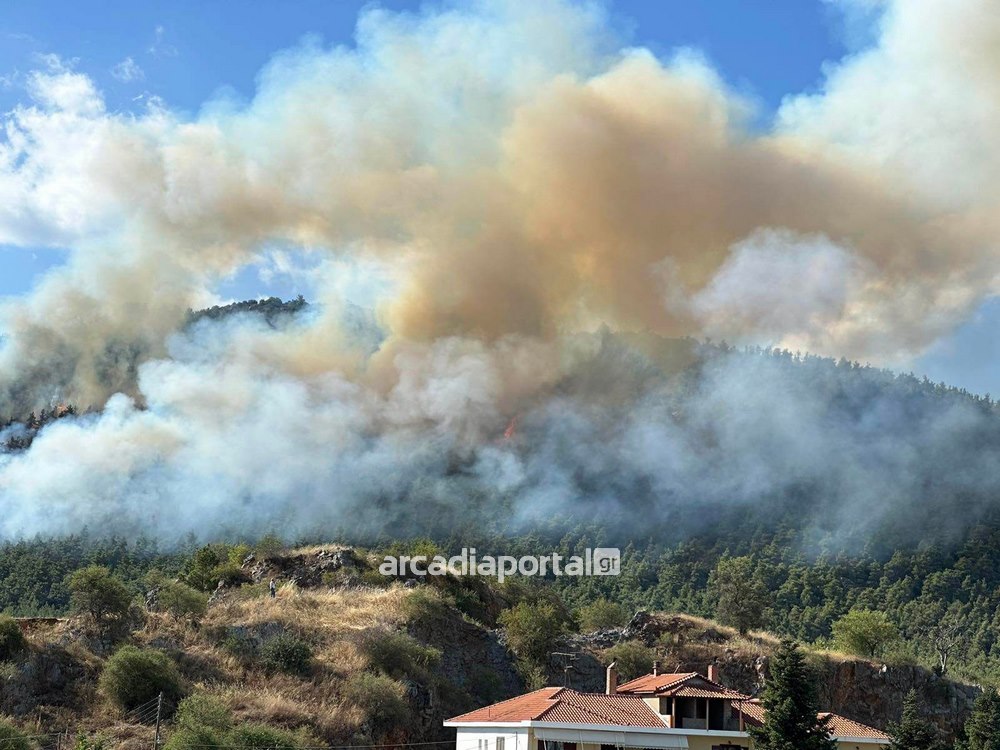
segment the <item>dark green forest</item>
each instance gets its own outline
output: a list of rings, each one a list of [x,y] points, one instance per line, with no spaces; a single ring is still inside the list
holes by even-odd
[[[718,617],[720,592],[714,574],[720,561],[737,555],[750,561],[750,578],[762,583],[767,593],[760,628],[820,646],[832,646],[833,624],[852,609],[884,611],[900,634],[880,656],[890,662],[914,662],[941,671],[941,649],[946,649],[948,673],[969,679],[1000,681],[1000,523],[977,525],[963,543],[949,547],[929,543],[884,557],[867,554],[823,554],[813,559],[801,551],[790,533],[759,534],[750,539],[735,536],[695,537],[668,547],[651,540],[632,542],[624,548],[621,576],[553,579],[524,582],[557,593],[570,613],[602,599],[618,605],[624,614],[641,609],[680,612],[709,617]],[[66,580],[68,573],[91,564],[106,565],[139,596],[143,591],[143,580],[153,568],[171,574],[189,572],[197,562],[199,548],[192,539],[184,548],[164,553],[148,540],[100,539],[86,535],[15,542],[0,546],[0,610],[17,615],[57,615],[67,613],[70,601]],[[603,529],[583,527],[560,538],[538,534],[511,538],[480,536],[476,546],[480,553],[535,554],[541,549],[568,555],[582,552],[585,548],[614,544]],[[415,543],[446,553],[458,553],[462,547],[427,540]]]

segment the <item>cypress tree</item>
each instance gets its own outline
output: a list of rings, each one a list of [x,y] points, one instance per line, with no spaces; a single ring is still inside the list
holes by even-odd
[[[934,750],[939,747],[937,729],[932,723],[922,716],[922,707],[917,696],[916,691],[911,689],[904,699],[903,710],[900,723],[890,726],[889,733],[892,737],[890,745],[891,750]]]
[[[805,662],[804,656],[793,641],[785,640],[780,645],[772,660],[769,679],[765,687],[761,701],[766,712],[763,726],[750,729],[755,748],[759,750],[836,750],[836,743],[830,736],[828,727],[829,717],[818,718],[818,700],[812,674]]]
[[[995,689],[987,688],[976,700],[971,714],[965,725],[965,739],[956,746],[961,750],[1000,750],[1000,695]]]

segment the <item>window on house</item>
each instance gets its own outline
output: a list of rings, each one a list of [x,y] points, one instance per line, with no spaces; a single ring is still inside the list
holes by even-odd
[[[505,750],[505,737],[500,737],[496,739],[496,750]]]

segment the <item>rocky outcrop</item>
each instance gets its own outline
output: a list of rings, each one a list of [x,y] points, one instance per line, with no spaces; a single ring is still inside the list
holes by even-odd
[[[70,651],[58,645],[47,644],[42,647],[32,647],[13,661],[5,663],[0,676],[0,715],[24,716],[34,711],[40,706],[78,708],[100,669],[96,664],[80,660]]]
[[[312,588],[331,583],[336,575],[337,582],[348,584],[367,567],[362,558],[351,548],[329,548],[306,554],[267,557],[259,560],[253,553],[243,560],[242,569],[254,583],[266,582],[273,578],[294,583],[302,588]]]
[[[468,710],[492,702],[517,695],[524,690],[524,683],[514,666],[514,656],[500,638],[498,633],[452,613],[445,621],[437,623],[413,623],[410,627],[410,633],[420,640],[436,647],[441,651],[441,660],[435,672],[450,684],[470,693],[476,701],[476,705],[469,705]]]
[[[859,660],[836,661],[828,660],[820,666],[820,702],[831,710],[867,724],[884,726],[887,716],[897,720],[902,710],[903,697],[913,688],[921,696],[927,716],[950,736],[954,736],[972,708],[972,704],[981,691],[979,687],[941,678],[926,669],[916,666],[887,666]]]
[[[666,672],[705,672],[710,663],[717,668],[720,682],[731,688],[750,695],[759,695],[768,676],[769,658],[776,641],[765,638],[734,638],[730,631],[698,619],[679,615],[666,615],[639,611],[626,626],[562,639],[559,651],[573,656],[552,655],[548,667],[551,684],[566,683],[579,690],[599,691],[604,689],[606,658],[602,653],[620,642],[640,642],[653,651]],[[921,698],[927,714],[948,737],[954,737],[980,691],[979,687],[945,679],[922,667],[910,665],[885,665],[858,659],[842,659],[820,653],[812,656],[817,675],[820,703],[826,709],[879,728],[900,717],[904,696],[913,688]]]

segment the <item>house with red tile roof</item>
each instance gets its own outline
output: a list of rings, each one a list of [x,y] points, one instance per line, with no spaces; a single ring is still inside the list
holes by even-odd
[[[748,729],[762,724],[765,710],[758,700],[721,685],[713,665],[706,676],[698,673],[661,673],[656,665],[653,673],[619,685],[614,663],[608,667],[606,692],[586,693],[563,687],[544,688],[449,719],[444,725],[457,729],[456,750],[615,750],[619,748],[714,750],[749,750],[752,746]],[[884,732],[839,715],[823,713],[820,717],[831,717],[828,726],[840,750],[879,750],[889,744],[890,738]]]

